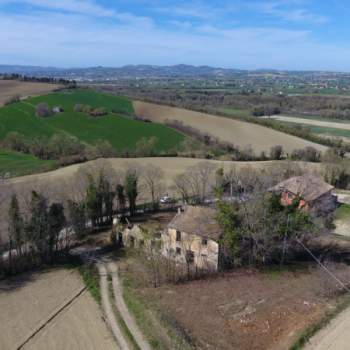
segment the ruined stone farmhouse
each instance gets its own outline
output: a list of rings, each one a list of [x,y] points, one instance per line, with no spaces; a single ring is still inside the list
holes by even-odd
[[[168,225],[167,229],[162,234],[162,255],[176,260],[180,263],[188,264],[200,269],[217,271],[219,267],[219,241],[222,231],[216,219],[217,212],[213,208],[194,206],[186,206],[184,210],[179,212]]]
[[[333,193],[334,187],[330,185],[317,176],[311,175],[304,175],[302,176],[292,177],[278,184],[270,189],[269,191],[281,195],[281,204],[285,206],[291,205],[295,200],[299,201],[298,205],[300,209],[308,212],[317,216],[327,214],[336,209],[337,205],[337,196]]]

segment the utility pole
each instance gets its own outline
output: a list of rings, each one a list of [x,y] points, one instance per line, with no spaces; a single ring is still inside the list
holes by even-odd
[[[287,248],[287,244],[288,230],[289,226],[290,214],[288,214],[287,219],[286,229],[285,231],[283,243],[282,257],[281,259],[280,266],[281,268],[284,263]]]

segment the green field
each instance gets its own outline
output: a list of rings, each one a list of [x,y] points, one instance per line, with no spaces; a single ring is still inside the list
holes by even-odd
[[[341,204],[337,209],[335,212],[334,218],[337,220],[350,220],[350,205],[346,204]]]
[[[17,176],[54,169],[56,166],[56,161],[40,160],[33,156],[5,150],[0,149],[0,176],[7,174],[11,176]]]
[[[330,136],[339,137],[343,137],[350,138],[350,130],[346,130],[335,128],[322,127],[316,126],[312,126],[308,125],[312,133],[319,134],[325,134]]]
[[[306,124],[290,122],[281,121],[279,120],[274,121],[277,123],[288,125],[295,127],[297,125],[305,128],[310,130],[311,133],[319,135],[325,135],[329,136],[350,138],[350,130],[346,130],[337,128],[325,127],[317,126]]]
[[[314,115],[304,115],[294,114],[290,115],[288,113],[283,115],[293,117],[310,120],[314,120],[318,121],[329,122],[337,123],[350,124],[350,120],[333,118],[328,118],[320,116]]]
[[[74,136],[80,140],[92,145],[99,140],[108,140],[117,151],[121,152],[126,149],[132,150],[138,141],[143,137],[148,139],[154,136],[158,139],[156,146],[156,151],[168,151],[176,147],[185,138],[181,134],[163,125],[134,120],[125,116],[133,114],[132,102],[128,99],[95,92],[91,90],[72,90],[28,99],[22,102],[7,106],[0,109],[0,141],[10,132],[16,131],[28,137],[49,137],[56,133],[63,131]],[[47,102],[50,107],[59,106],[63,108],[64,112],[45,118],[39,118],[35,116],[35,106],[41,102]],[[108,115],[101,117],[92,117],[83,113],[74,112],[73,109],[76,104],[85,104],[95,108],[104,107],[108,110]]]
[[[247,117],[251,116],[251,112],[249,110],[234,108],[226,106],[227,107],[217,107],[216,110],[221,113],[225,114],[226,116],[235,117]]]

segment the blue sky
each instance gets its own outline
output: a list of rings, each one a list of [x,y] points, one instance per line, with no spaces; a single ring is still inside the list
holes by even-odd
[[[350,11],[350,0],[226,0],[220,1],[198,0],[194,1],[142,0],[0,0],[0,64],[23,64],[67,67],[106,66],[119,66],[129,64],[147,64],[166,65],[182,63],[247,69],[270,68],[281,69],[350,71],[350,26],[348,18]]]

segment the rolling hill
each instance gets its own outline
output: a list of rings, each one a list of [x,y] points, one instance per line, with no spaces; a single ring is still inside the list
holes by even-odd
[[[325,151],[328,147],[315,143],[262,126],[255,124],[232,119],[189,110],[150,103],[135,101],[134,106],[136,115],[148,118],[155,122],[164,123],[168,120],[177,120],[188,126],[218,138],[222,141],[231,143],[243,149],[247,147],[251,147],[258,154],[263,151],[268,154],[273,146],[278,145],[282,145],[285,151],[289,153],[296,149],[299,149],[311,146],[320,151]]]
[[[72,136],[84,144],[93,146],[102,141],[108,141],[118,154],[135,150],[139,141],[143,139],[148,140],[155,136],[154,151],[158,153],[166,153],[176,148],[184,140],[185,136],[172,129],[161,124],[144,122],[133,118],[134,112],[132,102],[128,99],[95,92],[87,89],[69,90],[57,92],[42,96],[32,97],[10,105],[0,108],[0,143],[10,133],[16,132],[31,140],[36,140],[40,143],[56,134],[64,134]],[[33,156],[0,149],[0,174],[9,173],[14,176],[50,169],[58,162],[41,160]],[[36,116],[36,106],[40,103],[46,103],[51,107],[59,106],[63,111],[48,117],[40,118]],[[107,111],[106,115],[94,117],[86,113],[74,111],[75,104],[88,105],[94,108],[103,108]]]
[[[49,137],[58,132],[64,132],[74,136],[81,141],[93,145],[99,140],[108,140],[117,151],[128,149],[133,149],[138,141],[143,137],[148,139],[154,136],[158,139],[156,146],[157,151],[167,151],[175,147],[183,140],[183,136],[175,131],[160,124],[152,123],[147,123],[127,117],[133,114],[133,105],[128,99],[99,93],[89,90],[71,90],[63,92],[59,92],[27,99],[27,100],[4,107],[0,109],[0,142],[10,132],[17,132],[29,137]],[[45,118],[38,118],[35,114],[36,105],[43,102],[47,103],[51,107],[58,106],[63,108],[64,112]],[[100,117],[93,117],[81,112],[75,112],[73,107],[77,104],[89,105],[94,108],[104,107],[108,111],[107,115]]]

